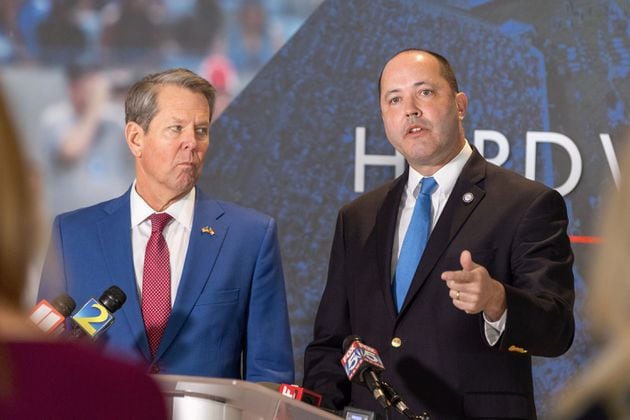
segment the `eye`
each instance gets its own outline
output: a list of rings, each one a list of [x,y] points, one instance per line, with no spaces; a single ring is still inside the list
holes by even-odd
[[[423,89],[419,91],[419,96],[424,97],[428,97],[433,95],[434,91],[431,89]]]
[[[393,96],[395,97],[391,97],[388,101],[388,104],[393,105],[400,103],[402,99],[398,96]]]
[[[195,128],[195,133],[197,137],[204,137],[204,138],[208,136],[208,127],[199,127]]]
[[[175,133],[180,133],[182,131],[183,127],[180,125],[171,125],[173,126],[169,126],[169,130]]]

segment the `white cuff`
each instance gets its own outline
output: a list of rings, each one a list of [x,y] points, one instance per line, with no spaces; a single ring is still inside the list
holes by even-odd
[[[494,346],[498,342],[500,337],[505,330],[505,326],[507,315],[507,308],[501,316],[498,321],[489,321],[484,312],[483,314],[484,320],[484,326],[485,336],[487,341],[490,346]]]

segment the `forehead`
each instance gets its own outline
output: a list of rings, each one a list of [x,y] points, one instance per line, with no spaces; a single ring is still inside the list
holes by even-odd
[[[209,114],[209,105],[204,95],[193,91],[187,88],[175,85],[164,85],[157,90],[157,113],[172,113],[187,112],[204,113]]]
[[[430,54],[419,51],[405,51],[392,58],[385,66],[382,73],[381,82],[381,89],[384,94],[389,90],[403,87],[409,83],[428,82],[446,81],[442,75],[440,65],[437,59]]]

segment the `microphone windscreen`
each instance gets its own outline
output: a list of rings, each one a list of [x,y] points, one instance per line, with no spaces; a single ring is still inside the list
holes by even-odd
[[[99,300],[104,307],[111,313],[113,313],[119,309],[125,303],[126,299],[126,294],[118,287],[114,285],[105,290],[100,297]]]
[[[362,340],[359,336],[355,335],[348,335],[344,340],[342,346],[343,352],[346,352],[354,341],[362,342]]]
[[[61,313],[64,317],[68,317],[72,313],[76,307],[76,303],[74,299],[67,294],[64,293],[55,298],[50,304]]]

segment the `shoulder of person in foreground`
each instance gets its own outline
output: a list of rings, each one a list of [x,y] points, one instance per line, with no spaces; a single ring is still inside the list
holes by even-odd
[[[6,409],[7,418],[38,418],[59,419],[63,418],[122,419],[135,419],[140,418],[167,419],[164,399],[157,384],[138,366],[103,355],[96,349],[81,344],[57,342],[10,342],[5,344],[13,376],[13,392],[5,404],[0,404],[0,414]]]

